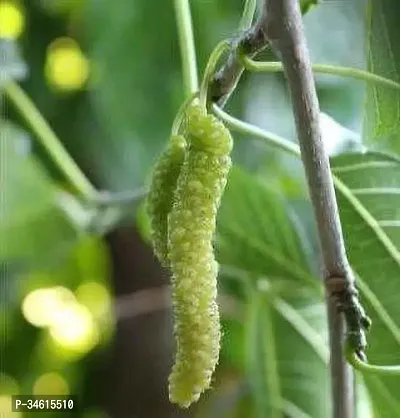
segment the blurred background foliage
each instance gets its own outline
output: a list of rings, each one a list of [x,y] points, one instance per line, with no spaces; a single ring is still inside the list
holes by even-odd
[[[5,416],[19,416],[9,412],[11,394],[78,394],[81,418],[167,417],[328,417],[330,409],[327,333],[322,289],[319,284],[320,255],[300,160],[242,134],[235,134],[234,167],[231,174],[219,217],[216,246],[220,266],[220,299],[224,333],[221,361],[212,387],[190,411],[181,411],[168,403],[167,378],[172,361],[173,347],[167,272],[162,270],[152,255],[148,239],[148,225],[141,198],[152,167],[169,134],[173,117],[184,97],[173,2],[118,0],[0,0],[1,199],[0,232],[2,351],[1,361],[0,406]],[[361,294],[374,323],[370,336],[369,359],[379,363],[400,363],[400,309],[397,301],[400,290],[400,163],[400,91],[339,77],[316,75],[324,139],[330,153],[350,259],[359,280]],[[399,6],[397,0],[325,0],[303,17],[313,62],[365,68],[400,82]],[[245,74],[226,109],[259,127],[296,141],[288,94],[281,75]],[[117,193],[118,202],[100,204],[83,200],[68,183],[33,132],[22,111],[12,104],[3,90],[13,80],[21,85],[82,170],[99,190]],[[199,70],[204,68],[208,55],[219,40],[236,35],[244,1],[191,1]],[[357,377],[358,417],[400,417],[400,378]],[[46,413],[48,418],[69,414]]]

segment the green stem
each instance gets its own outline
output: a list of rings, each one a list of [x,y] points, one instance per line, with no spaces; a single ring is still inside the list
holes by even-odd
[[[292,142],[273,133],[269,132],[250,124],[237,119],[223,111],[218,106],[214,104],[212,107],[214,114],[224,121],[229,128],[235,131],[247,134],[270,144],[285,151],[298,157],[300,157],[300,150],[298,145]]]
[[[313,64],[312,69],[314,73],[326,74],[346,77],[377,84],[379,84],[399,90],[400,90],[400,83],[398,83],[393,80],[356,68],[339,66],[324,64]],[[283,67],[281,62],[258,62],[246,57],[242,57],[245,68],[250,71],[257,72],[283,72]]]
[[[171,135],[177,135],[179,134],[182,122],[187,108],[199,94],[200,93],[196,92],[188,97],[179,108],[174,120],[173,123],[171,131]]]
[[[143,199],[147,196],[148,192],[148,187],[143,187],[135,190],[130,190],[118,192],[100,192],[96,200],[95,201],[99,206],[103,206],[107,207],[116,206],[131,205]]]
[[[381,366],[369,364],[361,360],[358,356],[354,351],[350,345],[347,345],[346,350],[346,357],[349,363],[356,369],[362,372],[373,374],[387,375],[398,376],[400,375],[400,365],[388,366]]]
[[[241,20],[239,24],[239,31],[244,31],[250,28],[251,27],[256,8],[257,4],[257,0],[246,0]]]
[[[188,96],[198,91],[198,84],[197,65],[195,48],[193,32],[191,15],[190,11],[189,0],[174,0],[175,11],[177,24],[181,55],[183,76],[184,81],[185,95]]]
[[[38,110],[32,101],[22,89],[16,83],[9,81],[3,87],[5,93],[35,134],[40,142],[45,147],[52,159],[64,175],[73,186],[82,196],[88,200],[96,199],[98,193],[92,184],[88,180],[63,146],[59,139]]]
[[[251,391],[256,407],[256,417],[261,418],[264,416],[267,409],[265,394],[265,389],[262,380],[260,379],[259,354],[260,343],[259,332],[260,328],[259,324],[261,304],[261,297],[254,287],[252,278],[248,278],[244,283],[244,287],[247,294],[248,302],[246,305],[247,309],[246,317],[245,338],[245,351],[246,371],[248,375],[248,379],[252,386],[252,391]]]
[[[223,53],[229,49],[231,45],[229,41],[223,40],[216,46],[210,56],[206,66],[200,88],[200,97],[199,95],[200,105],[205,109],[207,105],[207,95],[209,86],[214,75],[217,64]]]
[[[265,361],[265,367],[264,371],[267,378],[268,392],[269,392],[271,411],[271,418],[282,418],[282,399],[281,395],[276,345],[272,309],[271,302],[268,294],[263,300],[262,330],[263,336],[263,347],[265,347],[265,351],[264,355]]]

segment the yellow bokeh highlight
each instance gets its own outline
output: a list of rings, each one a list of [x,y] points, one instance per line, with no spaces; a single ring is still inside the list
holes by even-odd
[[[106,286],[96,282],[83,282],[77,289],[75,293],[78,301],[89,309],[92,314],[96,317],[99,317],[109,312],[111,305],[111,301],[110,294]]]
[[[14,39],[19,37],[23,33],[25,26],[25,17],[22,9],[15,2],[11,1],[0,1],[0,38],[9,38]]]
[[[48,46],[45,65],[45,75],[48,82],[52,87],[58,90],[67,92],[82,89],[89,77],[90,69],[90,65],[88,60],[84,55],[78,44],[71,38],[62,37],[55,40]]]
[[[27,321],[36,326],[41,327],[49,327],[54,320],[54,313],[75,302],[75,296],[69,289],[59,286],[55,287],[49,288],[41,288],[33,291],[26,296],[22,304],[22,312]]]
[[[69,395],[69,386],[67,382],[60,374],[56,373],[45,373],[38,378],[34,383],[33,388],[33,395]]]
[[[18,412],[12,412],[12,400],[11,396],[5,395],[0,395],[0,417],[3,418],[17,418],[22,417],[22,413]]]
[[[99,332],[98,327],[88,309],[82,305],[77,303],[55,313],[55,318],[50,328],[50,334],[54,341],[62,348],[77,352],[84,353],[90,351],[99,341]]]
[[[74,294],[68,289],[60,286],[57,287],[36,289],[27,295],[22,304],[22,312],[27,321],[38,327],[44,327],[48,329],[50,336],[58,347],[67,351],[79,354],[83,354],[89,351],[98,343],[100,338],[98,326],[95,321],[91,312],[88,308],[77,301]]]

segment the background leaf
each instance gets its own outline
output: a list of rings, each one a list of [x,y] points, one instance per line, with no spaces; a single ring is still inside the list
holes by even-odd
[[[244,270],[254,275],[258,275],[268,271],[268,276],[276,281],[280,280],[307,281],[313,285],[318,286],[314,279],[310,274],[300,241],[291,224],[284,201],[281,195],[260,181],[238,169],[232,169],[220,211],[218,225],[217,248],[219,260],[223,266]]]
[[[367,33],[368,38],[367,51],[367,62],[368,70],[398,82],[400,82],[400,46],[398,41],[400,37],[400,30],[399,26],[400,12],[397,0],[368,0]],[[364,135],[366,140],[378,148],[394,152],[400,155],[400,91],[380,86],[368,85],[365,109],[364,126]]]
[[[325,320],[321,288],[308,267],[302,245],[292,224],[287,205],[278,192],[270,188],[257,179],[237,168],[232,170],[218,219],[218,234],[217,238],[218,260],[221,264],[221,288],[238,297],[244,303],[245,343],[245,371],[248,379],[249,389],[255,401],[254,417],[277,416],[299,417],[301,413],[305,416],[329,416],[329,408],[326,361],[327,355]],[[319,389],[318,401],[309,394]],[[276,405],[283,407],[284,414]]]
[[[15,271],[12,267],[9,272],[20,273],[31,269],[57,263],[59,260],[77,239],[77,232],[74,226],[65,215],[57,203],[57,189],[41,165],[30,152],[30,143],[26,133],[6,122],[0,121],[1,134],[0,139],[1,158],[3,163],[1,167],[2,191],[0,218],[0,261],[15,266]]]
[[[333,172],[337,178],[336,187],[346,242],[351,264],[358,278],[357,282],[361,292],[361,299],[374,323],[368,336],[369,347],[367,353],[370,362],[376,364],[400,364],[400,306],[398,302],[398,296],[400,284],[400,161],[387,155],[375,153],[341,155],[332,160]],[[398,397],[400,386],[400,377],[378,377],[365,374],[364,379],[370,394],[375,414],[379,417],[394,417],[400,414],[400,404]]]

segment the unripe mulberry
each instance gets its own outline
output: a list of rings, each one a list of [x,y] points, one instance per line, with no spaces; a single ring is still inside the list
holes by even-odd
[[[184,161],[185,156],[186,142],[184,137],[180,135],[173,135],[169,141],[167,146],[159,158],[154,169],[147,200],[147,210],[150,218],[152,233],[152,240],[154,252],[157,257],[163,266],[168,266],[168,215],[172,207],[174,194],[179,174]]]
[[[177,349],[175,361],[169,380],[169,392],[171,401],[185,407],[198,400],[201,393],[209,387],[212,375],[218,362],[221,337],[218,307],[216,302],[218,265],[214,257],[212,241],[216,225],[216,217],[231,164],[229,154],[232,148],[232,139],[229,132],[220,121],[211,115],[205,115],[199,106],[193,105],[187,110],[187,136],[189,147],[178,181],[173,206],[168,219],[169,227],[169,257],[171,270],[173,274],[172,284],[174,316],[175,322],[174,327]]]

